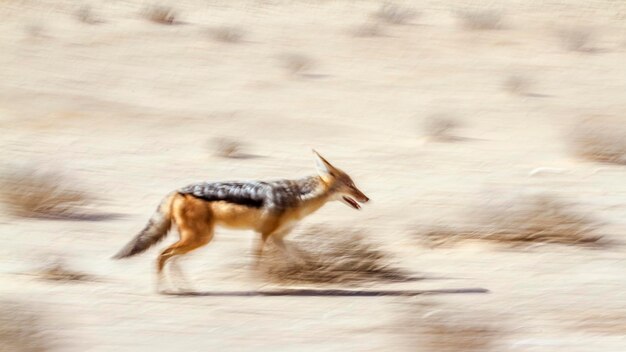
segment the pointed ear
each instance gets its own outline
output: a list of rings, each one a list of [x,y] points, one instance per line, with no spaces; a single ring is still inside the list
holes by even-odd
[[[332,175],[332,170],[334,170],[334,167],[324,158],[316,151],[312,150],[314,154],[316,165],[317,170],[320,175],[321,176]]]

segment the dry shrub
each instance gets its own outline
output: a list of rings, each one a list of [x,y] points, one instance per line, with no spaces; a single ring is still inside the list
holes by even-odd
[[[352,230],[334,230],[324,227],[314,227],[295,237],[294,241],[287,243],[291,252],[297,255],[297,258],[291,258],[273,245],[270,241],[261,261],[260,270],[268,280],[281,283],[321,283],[330,284],[334,283],[353,284],[377,281],[388,281],[393,282],[406,281],[411,279],[405,272],[390,265],[388,257],[372,245],[366,242],[361,234]]]
[[[573,127],[568,136],[570,147],[577,156],[594,161],[624,165],[626,165],[626,122],[619,119],[604,117],[593,117],[582,120]]]
[[[596,233],[598,222],[592,219],[587,215],[576,212],[563,202],[551,196],[544,194],[538,194],[512,198],[508,200],[499,197],[496,202],[479,205],[472,213],[472,218],[476,223],[465,229],[443,228],[431,229],[423,233],[421,238],[430,246],[446,245],[466,240],[481,240],[513,245],[517,245],[537,243],[549,243],[573,245],[599,245],[602,237]]]
[[[395,25],[403,25],[407,24],[411,21],[418,17],[418,12],[410,8],[388,3],[386,3],[381,6],[377,12],[375,12],[374,17],[385,23]]]
[[[34,308],[24,304],[20,304],[13,302],[0,302],[0,352],[41,352],[51,350],[49,341],[43,333],[39,315],[32,312],[38,311]]]
[[[626,313],[625,309],[616,309],[612,309],[595,311],[591,310],[583,311],[568,319],[572,328],[596,335],[623,335],[623,332],[626,331]]]
[[[234,26],[222,26],[218,27],[209,29],[209,33],[214,40],[225,43],[240,43],[245,35],[245,31],[242,28]]]
[[[571,51],[584,52],[594,51],[590,44],[593,38],[593,33],[591,29],[586,27],[571,27],[569,28],[565,28],[558,31],[558,36],[561,42],[562,46],[566,49]]]
[[[311,69],[314,65],[314,60],[310,57],[302,54],[294,53],[287,53],[289,54],[284,54],[280,57],[282,66],[286,71],[292,75],[298,75],[302,74]]]
[[[450,141],[455,140],[459,137],[454,137],[453,131],[461,125],[457,120],[450,116],[445,114],[433,114],[423,119],[421,128],[424,136],[439,141]]]
[[[49,281],[65,282],[82,281],[91,281],[93,280],[90,275],[69,269],[65,263],[60,260],[54,260],[45,265],[43,268],[38,271],[35,275],[44,280]]]
[[[409,318],[404,327],[416,328],[411,339],[418,339],[421,346],[427,346],[429,351],[448,352],[479,352],[494,351],[498,348],[497,344],[503,334],[500,328],[492,322],[488,322],[485,318],[484,313],[467,311],[457,311],[443,308],[426,314],[409,309],[408,311],[419,316]]]
[[[495,30],[504,28],[503,19],[503,15],[500,11],[488,9],[484,9],[482,10],[469,10],[457,11],[456,15],[463,28],[470,30]]]
[[[102,22],[95,14],[92,9],[90,5],[85,5],[78,8],[78,9],[75,14],[77,19],[81,22],[83,23],[92,25],[93,24],[97,24]]]
[[[56,172],[48,171],[35,167],[14,167],[0,178],[0,201],[4,203],[8,211],[15,216],[49,218],[71,218],[83,216],[81,207],[89,202],[90,196],[85,192],[77,188],[64,176]]]
[[[529,79],[523,76],[519,75],[512,75],[507,77],[503,84],[504,89],[511,94],[516,95],[527,95],[530,93],[530,89],[531,83]]]
[[[40,39],[48,37],[45,32],[46,32],[46,28],[40,23],[30,23],[24,27],[24,32],[25,30],[26,35],[33,39]]]
[[[353,29],[352,34],[356,37],[376,37],[385,35],[380,24],[374,22],[367,22],[358,26]]]
[[[145,17],[149,20],[155,23],[169,25],[175,24],[177,19],[177,15],[175,11],[171,7],[165,6],[155,6],[148,8],[145,12]]]
[[[242,155],[242,151],[243,147],[242,143],[234,139],[223,137],[215,138],[211,141],[214,156],[225,158],[236,158]]]

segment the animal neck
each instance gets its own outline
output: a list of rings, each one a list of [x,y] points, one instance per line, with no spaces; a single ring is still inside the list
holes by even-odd
[[[329,185],[319,176],[311,176],[299,181],[300,197],[302,213],[301,215],[305,216],[312,213],[322,207],[330,198],[331,194]]]

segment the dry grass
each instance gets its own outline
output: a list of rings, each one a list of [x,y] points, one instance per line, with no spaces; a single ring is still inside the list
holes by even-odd
[[[426,347],[428,351],[449,352],[479,352],[496,351],[503,334],[502,328],[494,323],[494,319],[486,320],[484,312],[477,312],[465,307],[461,310],[457,310],[444,307],[440,308],[429,307],[426,314],[423,308],[418,310],[410,307],[404,312],[412,315],[402,321],[401,329],[407,332],[411,342],[419,341],[419,345]]]
[[[622,308],[620,309],[611,309],[607,311],[601,310],[586,310],[574,315],[568,320],[571,324],[571,328],[579,330],[596,335],[623,335],[624,331],[626,331],[626,309]]]
[[[78,9],[75,13],[76,18],[81,22],[86,24],[90,24],[90,25],[102,23],[102,22],[96,15],[92,9],[90,5],[85,5],[78,8]]]
[[[314,60],[310,57],[303,54],[293,53],[288,53],[280,56],[282,66],[289,74],[294,75],[301,75],[305,73],[311,69],[314,65]]]
[[[173,8],[166,6],[154,6],[145,10],[144,17],[150,21],[155,23],[169,25],[175,24],[177,20],[177,14]]]
[[[65,263],[60,260],[54,260],[47,264],[40,270],[35,273],[36,276],[44,280],[48,281],[65,282],[88,281],[92,281],[93,279],[90,275],[69,269]]]
[[[51,350],[49,341],[45,336],[42,329],[39,316],[32,312],[36,311],[34,308],[24,304],[19,304],[12,302],[0,302],[0,352],[41,352]]]
[[[519,75],[512,75],[507,77],[503,83],[503,88],[509,93],[513,95],[522,95],[522,96],[530,94],[531,81],[526,77]]]
[[[626,120],[603,117],[591,117],[581,121],[574,126],[568,135],[568,139],[569,145],[574,154],[582,158],[594,161],[624,165],[626,165]]]
[[[566,50],[580,52],[590,52],[594,50],[591,44],[593,37],[593,32],[590,28],[584,27],[571,27],[569,28],[565,28],[558,31],[558,36],[561,42],[561,44]]]
[[[42,170],[36,167],[13,168],[0,178],[0,200],[11,214],[15,216],[26,217],[55,218],[70,218],[82,216],[81,207],[89,202],[90,196],[85,192],[74,187],[71,181],[58,173]]]
[[[237,158],[242,154],[243,144],[240,142],[234,139],[223,137],[211,139],[211,146],[213,151],[213,155],[222,158]]]
[[[26,35],[32,39],[40,39],[48,37],[46,34],[46,29],[42,24],[38,23],[30,23],[24,27],[24,32],[25,30]]]
[[[380,7],[378,11],[374,13],[374,17],[379,20],[385,23],[395,25],[405,25],[409,23],[413,20],[417,18],[419,14],[414,10],[410,8],[401,6],[394,4],[389,3],[385,3]]]
[[[456,15],[462,27],[469,30],[496,30],[504,28],[503,15],[500,11],[487,9],[481,10],[469,10],[457,11]]]
[[[291,243],[287,243],[291,251],[298,255],[296,261],[269,243],[260,265],[261,272],[270,281],[282,283],[329,283],[353,284],[377,281],[387,281],[394,282],[412,280],[409,276],[401,270],[390,266],[388,257],[382,252],[376,249],[370,244],[357,232],[349,230],[339,231],[323,227],[315,227],[298,236]]]
[[[555,198],[544,194],[515,197],[507,201],[505,197],[499,197],[495,203],[489,203],[478,205],[472,213],[472,218],[476,223],[467,228],[458,229],[450,228],[443,228],[431,229],[421,233],[421,239],[430,247],[453,244],[465,240],[477,240],[494,242],[511,245],[517,245],[539,243],[548,243],[572,245],[599,245],[602,237],[596,233],[599,224],[587,215],[572,210],[570,206]]]
[[[421,126],[422,134],[426,137],[438,141],[452,141],[458,139],[458,137],[454,136],[454,130],[458,128],[461,124],[457,120],[450,116],[445,114],[434,114],[422,119]]]
[[[375,22],[367,22],[357,26],[352,30],[352,34],[356,37],[376,37],[383,36],[384,32],[381,25]]]
[[[234,26],[222,26],[209,29],[209,33],[211,37],[215,40],[219,42],[232,44],[236,43],[240,43],[243,39],[245,35],[245,31],[242,28]]]

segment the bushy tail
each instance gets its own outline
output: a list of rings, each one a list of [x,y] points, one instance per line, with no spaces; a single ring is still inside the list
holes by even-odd
[[[159,206],[143,230],[114,256],[113,259],[120,259],[129,257],[143,252],[164,238],[167,234],[172,224],[171,215],[171,204],[175,194],[172,194],[165,198]]]

